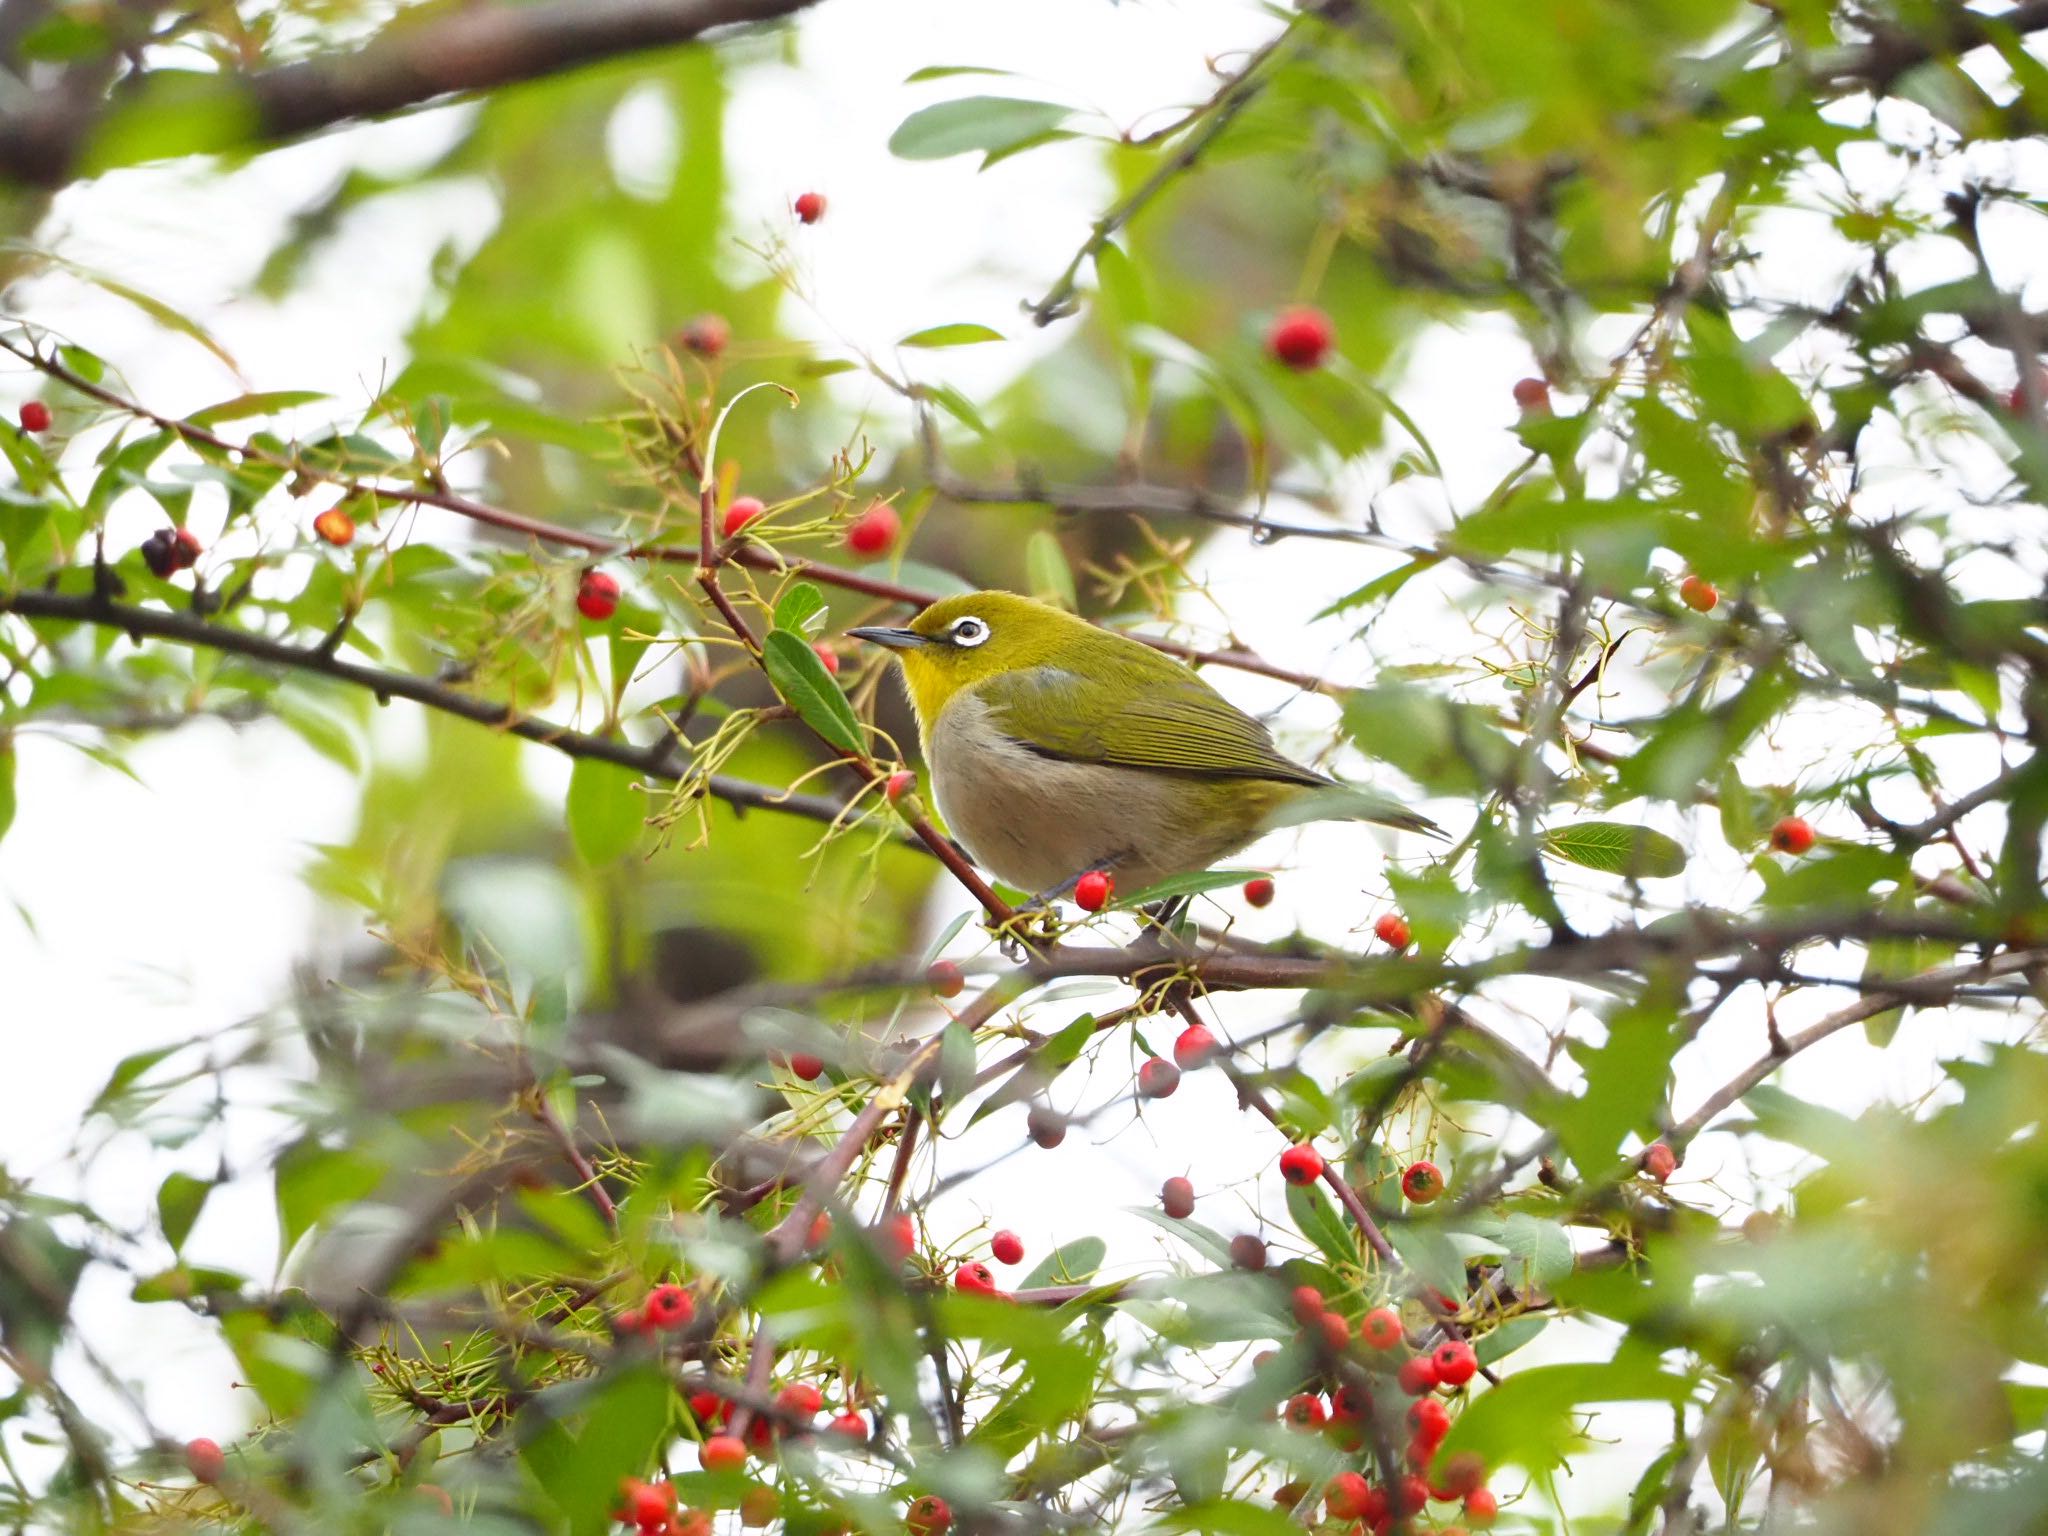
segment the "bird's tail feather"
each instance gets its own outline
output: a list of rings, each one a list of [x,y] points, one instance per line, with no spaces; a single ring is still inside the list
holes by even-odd
[[[1349,785],[1332,783],[1288,798],[1265,818],[1264,831],[1323,820],[1360,820],[1442,838],[1449,835],[1433,821],[1410,810],[1393,797]]]

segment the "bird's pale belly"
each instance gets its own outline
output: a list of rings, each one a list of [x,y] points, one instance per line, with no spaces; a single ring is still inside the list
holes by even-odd
[[[1045,758],[1004,737],[988,723],[986,706],[964,692],[949,705],[926,742],[935,803],[950,832],[980,865],[1006,883],[1032,893],[1052,890],[1088,868],[1111,867],[1121,890],[1129,893],[1175,874],[1206,868],[1249,842],[1255,831],[1241,815],[1216,816],[1216,791],[1173,775]]]

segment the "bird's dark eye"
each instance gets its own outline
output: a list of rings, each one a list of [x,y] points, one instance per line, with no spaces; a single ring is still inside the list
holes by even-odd
[[[979,645],[989,637],[990,628],[986,622],[974,616],[965,616],[954,621],[949,630],[952,641],[957,646],[970,648]]]

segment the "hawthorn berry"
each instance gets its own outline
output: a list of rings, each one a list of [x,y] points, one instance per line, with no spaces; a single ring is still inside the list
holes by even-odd
[[[1360,1472],[1348,1470],[1337,1473],[1331,1478],[1325,1488],[1325,1500],[1329,1515],[1336,1520],[1356,1520],[1365,1518],[1372,1490],[1365,1476]]]
[[[755,1485],[744,1493],[738,1506],[741,1525],[748,1528],[766,1527],[776,1519],[780,1511],[780,1501],[775,1489],[765,1485]]]
[[[1218,1048],[1215,1036],[1205,1025],[1191,1024],[1180,1033],[1173,1046],[1174,1062],[1185,1072],[1199,1069],[1214,1057]]]
[[[965,1293],[992,1296],[1000,1295],[993,1273],[985,1263],[974,1261],[960,1266],[954,1277],[955,1288]]]
[[[1407,1414],[1407,1422],[1418,1439],[1434,1442],[1440,1441],[1448,1432],[1451,1422],[1449,1410],[1442,1401],[1434,1397],[1423,1397],[1411,1404]]]
[[[733,538],[765,514],[765,506],[757,497],[743,496],[734,499],[726,511],[721,525],[724,538]]]
[[[885,783],[884,796],[890,804],[899,804],[906,795],[914,791],[917,780],[914,772],[907,770],[899,770],[890,774]]]
[[[1382,1306],[1368,1312],[1361,1322],[1360,1336],[1369,1347],[1378,1350],[1386,1350],[1394,1347],[1402,1340],[1403,1328],[1398,1314],[1392,1307]]]
[[[1779,820],[1772,829],[1769,839],[1772,848],[1782,853],[1793,855],[1803,854],[1812,848],[1817,837],[1810,824],[1803,817],[1789,816]]]
[[[864,1417],[856,1411],[849,1410],[834,1417],[828,1426],[828,1432],[849,1445],[864,1446],[869,1438],[869,1427]]]
[[[1313,306],[1292,306],[1281,311],[1269,328],[1266,339],[1268,354],[1285,366],[1296,371],[1309,371],[1320,367],[1326,359],[1334,343],[1334,327],[1328,315]]]
[[[1456,1452],[1447,1457],[1439,1474],[1439,1483],[1454,1499],[1468,1496],[1483,1486],[1485,1475],[1485,1463],[1479,1453],[1467,1450]]]
[[[1137,1090],[1140,1096],[1149,1099],[1162,1099],[1170,1095],[1177,1089],[1181,1075],[1180,1069],[1164,1058],[1149,1058],[1141,1065],[1137,1077]]]
[[[1073,895],[1074,902],[1085,911],[1094,912],[1101,910],[1110,901],[1114,888],[1114,878],[1107,871],[1091,870],[1080,876],[1075,885]]]
[[[1397,1381],[1402,1390],[1410,1396],[1420,1396],[1434,1389],[1439,1383],[1435,1365],[1431,1356],[1423,1355],[1410,1358],[1402,1363],[1397,1372]]]
[[[1296,1429],[1319,1429],[1327,1420],[1326,1410],[1319,1395],[1312,1393],[1301,1393],[1289,1398],[1283,1407],[1282,1417],[1289,1426]]]
[[[225,1455],[219,1444],[214,1439],[201,1437],[186,1442],[183,1453],[185,1464],[191,1476],[201,1484],[213,1485],[221,1481],[225,1471]]]
[[[1652,1144],[1643,1153],[1641,1163],[1644,1171],[1659,1183],[1665,1182],[1677,1168],[1679,1159],[1673,1149],[1662,1140]]]
[[[815,224],[824,216],[828,202],[823,194],[813,191],[808,191],[801,194],[794,199],[792,207],[797,218],[805,225]]]
[[[905,1525],[911,1536],[941,1536],[950,1528],[953,1518],[949,1505],[942,1497],[928,1494],[921,1496],[911,1503],[905,1517]]]
[[[188,528],[178,528],[173,535],[174,565],[179,569],[187,569],[193,566],[203,551],[203,547],[197,536]]]
[[[1302,1285],[1294,1289],[1290,1298],[1290,1307],[1296,1322],[1304,1328],[1314,1326],[1325,1310],[1325,1301],[1321,1292],[1314,1286]]]
[[[612,1324],[615,1335],[623,1338],[648,1331],[648,1325],[643,1309],[636,1307],[621,1309],[615,1316]]]
[[[703,356],[715,357],[721,354],[729,344],[731,337],[730,324],[721,316],[714,313],[706,313],[695,318],[686,324],[680,333],[681,344],[688,350]]]
[[[1283,1178],[1287,1183],[1298,1186],[1309,1185],[1321,1176],[1324,1168],[1324,1160],[1314,1147],[1306,1143],[1300,1143],[1288,1148],[1279,1158],[1279,1168]]]
[[[1478,1362],[1472,1346],[1464,1340],[1454,1339],[1439,1344],[1430,1357],[1437,1379],[1442,1384],[1453,1388],[1462,1386],[1471,1379],[1478,1369]]]
[[[1266,1268],[1268,1259],[1267,1247],[1262,1239],[1252,1234],[1241,1234],[1232,1238],[1229,1245],[1229,1252],[1234,1267],[1251,1272],[1260,1272]]]
[[[1195,1201],[1191,1180],[1176,1175],[1167,1179],[1163,1184],[1161,1194],[1162,1207],[1168,1215],[1177,1219],[1183,1219],[1191,1215]]]
[[[1341,1353],[1349,1347],[1352,1337],[1349,1321],[1339,1313],[1326,1310],[1317,1321],[1324,1346],[1333,1353]]]
[[[1332,1418],[1336,1421],[1348,1421],[1361,1419],[1371,1410],[1371,1399],[1367,1393],[1348,1384],[1340,1384],[1333,1393],[1331,1403]]]
[[[885,501],[873,502],[847,526],[845,538],[848,547],[855,553],[870,557],[882,555],[894,545],[901,531],[901,519],[895,508]]]
[[[583,573],[580,579],[576,599],[576,606],[584,618],[600,622],[610,619],[617,610],[620,588],[618,581],[608,573],[592,570]]]
[[[1402,1191],[1408,1201],[1419,1205],[1433,1203],[1445,1190],[1445,1180],[1439,1168],[1433,1163],[1425,1160],[1414,1163],[1404,1172],[1401,1182]]]
[[[725,1400],[713,1392],[701,1391],[690,1395],[688,1405],[692,1417],[700,1426],[709,1427],[722,1422],[726,1413]]]
[[[630,1477],[621,1478],[621,1500],[616,1512],[617,1518],[648,1532],[659,1531],[667,1525],[675,1505],[675,1494],[672,1485],[665,1483],[655,1485]]]
[[[782,1388],[775,1399],[778,1407],[787,1418],[809,1422],[823,1409],[823,1398],[818,1388],[807,1382],[793,1382]]]
[[[48,430],[52,423],[52,413],[46,403],[39,400],[29,400],[19,407],[19,420],[23,430],[30,433],[38,433]]]
[[[1062,1143],[1067,1132],[1067,1118],[1048,1105],[1034,1104],[1027,1114],[1027,1131],[1033,1141],[1043,1149],[1056,1148]]]
[[[900,1264],[914,1251],[916,1243],[915,1223],[909,1214],[900,1212],[889,1217],[878,1230],[882,1246],[893,1262]]]
[[[1275,883],[1270,877],[1258,876],[1245,882],[1242,891],[1244,898],[1249,905],[1255,908],[1263,908],[1269,905],[1274,898],[1275,892]]]
[[[1512,396],[1517,407],[1525,415],[1539,413],[1548,414],[1552,409],[1549,387],[1546,381],[1540,378],[1528,377],[1517,381],[1512,388]]]
[[[1711,583],[1694,574],[1685,577],[1679,588],[1679,598],[1684,605],[1702,614],[1712,611],[1718,605],[1719,597],[1717,588]]]
[[[1480,1486],[1465,1495],[1463,1507],[1466,1518],[1474,1525],[1484,1527],[1492,1524],[1498,1513],[1498,1502],[1496,1496],[1488,1489]]]
[[[747,1446],[736,1436],[726,1432],[707,1437],[700,1450],[700,1462],[706,1471],[716,1473],[738,1470],[747,1460]]]
[[[654,1288],[646,1299],[644,1313],[648,1326],[657,1330],[670,1330],[686,1326],[694,1319],[695,1308],[693,1299],[681,1284],[665,1283]]]
[[[338,507],[330,507],[316,516],[312,526],[317,537],[335,547],[345,547],[353,541],[356,531],[356,524],[350,514]]]
[[[837,676],[841,669],[841,661],[837,650],[827,642],[819,641],[813,644],[813,650],[829,675]]]
[[[830,1212],[820,1211],[813,1220],[807,1234],[807,1247],[811,1250],[821,1249],[829,1239],[833,1224]]]
[[[1401,1476],[1394,1485],[1390,1499],[1393,1512],[1399,1517],[1421,1512],[1428,1502],[1429,1491],[1425,1480],[1413,1474]]]
[[[1375,923],[1374,930],[1377,937],[1396,951],[1407,949],[1412,936],[1409,924],[1399,913],[1390,912],[1382,915]]]
[[[1024,1244],[1015,1232],[1005,1229],[995,1233],[991,1239],[991,1253],[998,1262],[1012,1266],[1021,1262],[1024,1256]]]
[[[813,1054],[800,1052],[791,1054],[788,1059],[789,1070],[798,1078],[804,1081],[814,1081],[824,1072],[824,1063],[820,1057]]]

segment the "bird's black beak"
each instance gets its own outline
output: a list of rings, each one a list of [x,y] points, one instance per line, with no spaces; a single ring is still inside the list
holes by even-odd
[[[901,651],[918,648],[932,643],[929,638],[907,628],[875,627],[856,627],[845,632],[850,636],[876,644],[892,650]]]

